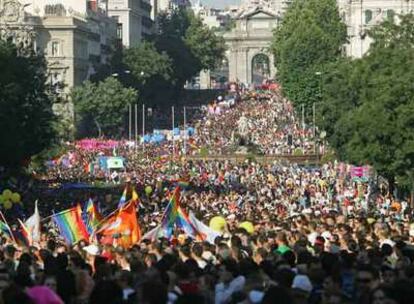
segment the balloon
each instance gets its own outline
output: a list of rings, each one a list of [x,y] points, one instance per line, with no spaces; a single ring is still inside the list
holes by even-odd
[[[19,193],[13,193],[11,197],[11,201],[14,203],[19,203],[21,201],[21,197]]]
[[[150,196],[153,190],[151,186],[146,186],[145,188],[145,192],[148,197],[149,194]]]
[[[7,201],[7,199],[11,199],[12,193],[12,191],[8,189],[7,189],[3,191],[3,196]]]
[[[6,210],[13,208],[12,207],[12,202],[10,200],[6,200],[4,203],[4,206]]]
[[[226,225],[226,219],[220,216],[215,216],[210,220],[209,227],[214,230],[220,232],[222,232],[224,229]]]
[[[239,225],[239,228],[243,228],[245,230],[250,234],[253,234],[255,229],[254,228],[253,224],[251,222],[247,221],[243,222]]]
[[[3,195],[0,195],[0,204],[4,202],[5,200],[5,199]]]

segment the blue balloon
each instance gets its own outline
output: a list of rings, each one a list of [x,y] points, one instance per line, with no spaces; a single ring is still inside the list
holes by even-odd
[[[180,135],[180,129],[178,128],[174,128],[173,130],[173,134],[176,135]]]

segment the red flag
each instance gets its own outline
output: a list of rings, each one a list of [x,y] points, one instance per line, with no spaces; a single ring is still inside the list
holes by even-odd
[[[127,248],[137,243],[141,239],[141,234],[136,215],[136,208],[135,203],[132,201],[124,207],[119,209],[119,211],[109,218],[103,226],[97,233],[102,236],[100,240],[102,244],[118,245]]]

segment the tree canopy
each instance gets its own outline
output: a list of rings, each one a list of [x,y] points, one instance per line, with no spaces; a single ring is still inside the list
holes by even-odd
[[[327,130],[328,140],[342,158],[356,164],[372,164],[378,172],[391,180],[412,181],[414,176],[414,73],[412,67],[414,63],[414,30],[414,15],[400,16],[400,23],[387,21],[370,31],[373,42],[367,55],[362,58],[353,61],[347,60],[332,66],[330,71],[324,81],[324,93],[321,108],[323,118],[320,125],[323,129]]]
[[[281,24],[275,31],[272,45],[272,49],[275,55],[275,61],[278,71],[278,78],[281,83],[284,94],[296,104],[305,104],[310,108],[313,103],[320,100],[320,80],[315,73],[324,71],[326,65],[336,61],[341,57],[341,50],[343,45],[346,41],[346,25],[341,21],[335,0],[295,0],[287,11]]]
[[[19,167],[23,161],[28,160],[34,155],[40,152],[51,145],[56,135],[54,124],[56,120],[52,110],[53,100],[53,93],[51,89],[47,84],[46,64],[44,58],[29,50],[18,49],[14,45],[0,40],[0,139],[1,143],[0,148],[0,165],[7,167]]]
[[[76,121],[82,134],[82,130],[90,132],[91,129],[97,131],[97,135],[118,136],[122,134],[124,124],[124,120],[128,111],[128,106],[136,102],[138,95],[137,90],[130,88],[125,88],[118,80],[113,77],[108,78],[96,84],[88,81],[81,86],[75,87],[72,91],[72,99],[75,107]]]

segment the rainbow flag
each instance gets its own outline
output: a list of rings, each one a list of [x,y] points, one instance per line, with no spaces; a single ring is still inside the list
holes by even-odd
[[[124,206],[127,200],[127,187],[125,187],[125,188],[120,199],[118,204],[118,208],[120,208]]]
[[[15,234],[16,240],[20,241],[20,243],[24,246],[28,247],[31,246],[33,241],[32,242],[31,234],[27,226],[19,219],[18,220],[18,221],[21,227],[21,230],[17,233]]]
[[[98,225],[103,219],[103,217],[99,212],[96,205],[92,200],[93,199],[89,199],[84,209],[83,216],[84,222],[86,223],[86,227],[89,234],[92,234]]]
[[[54,221],[58,228],[60,233],[67,243],[70,245],[74,244],[81,240],[89,240],[89,235],[86,226],[82,219],[82,211],[80,205],[66,210],[52,216],[53,221]]]
[[[0,234],[4,235],[9,238],[13,239],[12,234],[12,232],[10,228],[7,223],[4,222],[0,220]]]
[[[187,214],[184,212],[180,206],[180,202],[181,196],[180,191],[180,187],[177,187],[174,191],[167,206],[162,219],[160,227],[165,237],[170,238],[172,235],[175,227],[183,230],[187,234],[195,239],[199,235],[198,231],[190,221]]]

